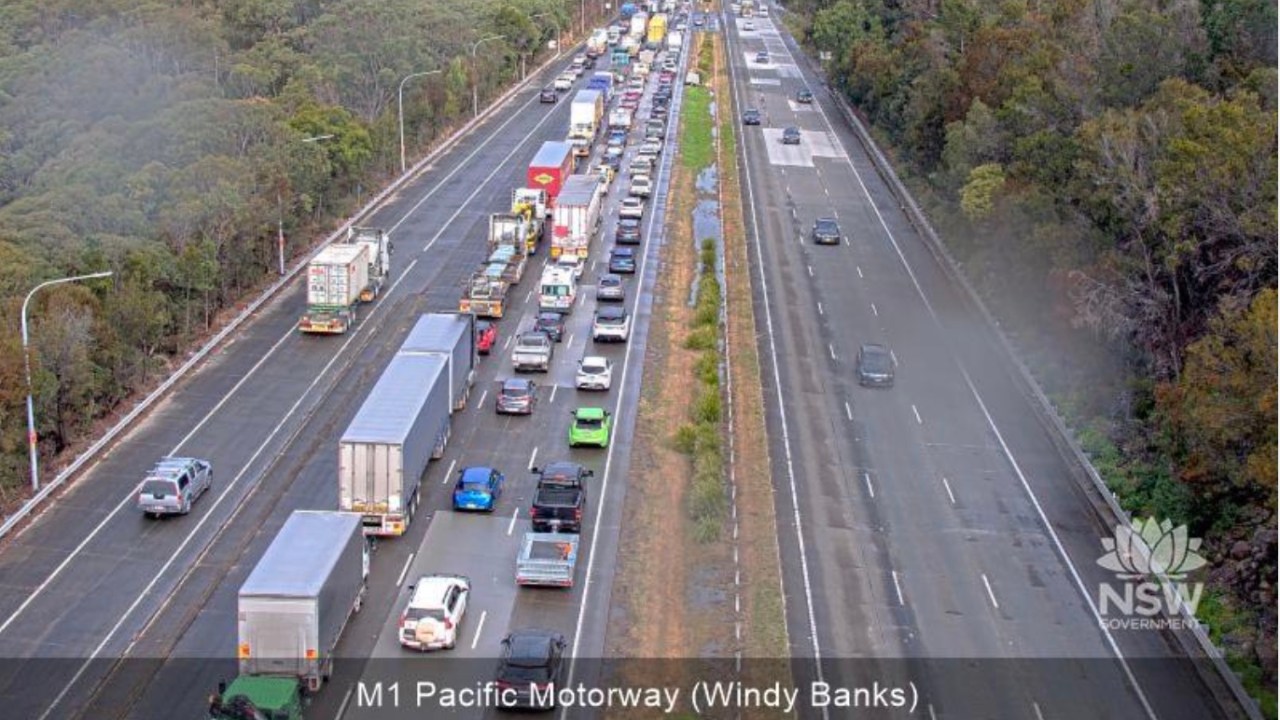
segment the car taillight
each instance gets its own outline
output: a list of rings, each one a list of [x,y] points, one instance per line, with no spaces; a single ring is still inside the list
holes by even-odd
[[[580,521],[582,518],[583,512],[582,508],[576,508],[574,514],[576,520]]]
[[[404,626],[406,621],[406,617],[405,615],[401,615],[398,621],[398,627],[402,629]]]
[[[539,514],[539,509],[536,507],[532,507],[530,511],[530,516],[533,517],[537,517]]]
[[[447,630],[453,629],[454,625],[453,620],[446,619],[443,623],[444,628]]]

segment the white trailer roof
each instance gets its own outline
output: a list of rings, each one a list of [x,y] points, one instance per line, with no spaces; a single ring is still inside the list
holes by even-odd
[[[360,532],[362,520],[360,514],[329,511],[296,510],[291,514],[240,589],[240,596],[258,596],[313,597],[319,593],[347,546],[351,536]]]
[[[430,396],[433,386],[445,371],[448,359],[440,355],[394,355],[341,438],[341,442],[365,442],[399,444],[405,441],[424,405]]]

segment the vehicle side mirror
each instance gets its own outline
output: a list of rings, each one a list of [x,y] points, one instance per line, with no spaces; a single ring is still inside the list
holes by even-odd
[[[594,477],[594,471],[589,469],[585,471],[584,476],[587,477]]]
[[[542,472],[541,468],[536,467],[532,467],[529,471],[535,474],[541,474]]]

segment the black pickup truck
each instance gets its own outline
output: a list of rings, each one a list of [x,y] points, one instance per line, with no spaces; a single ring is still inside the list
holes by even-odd
[[[532,468],[539,478],[531,509],[532,528],[534,532],[557,532],[580,533],[584,511],[587,505],[586,479],[593,476],[593,471],[573,462],[554,462],[543,468]]]

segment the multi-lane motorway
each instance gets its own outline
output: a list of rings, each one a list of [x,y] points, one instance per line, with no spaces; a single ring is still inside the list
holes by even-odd
[[[823,659],[798,671],[836,684],[869,684],[876,679],[915,682],[929,717],[1027,717],[1209,718],[1222,715],[1196,675],[1173,661],[1178,652],[1160,632],[1100,630],[1095,604],[1103,528],[988,331],[959,297],[778,23],[724,16],[716,23],[727,35],[734,109],[760,108],[765,121],[743,129],[740,158],[762,357],[792,656]],[[488,213],[505,209],[539,143],[565,137],[569,103],[539,105],[535,79],[363,223],[391,228],[396,242],[394,282],[349,336],[302,337],[293,329],[302,304],[299,284],[282,293],[0,554],[0,704],[6,718],[197,717],[208,692],[235,673],[235,591],[291,510],[336,507],[336,440],[419,313],[455,308],[462,282],[483,258]],[[601,657],[641,367],[661,246],[664,188],[675,153],[671,132],[647,215],[639,272],[626,283],[634,325],[630,344],[598,349],[616,363],[614,389],[588,398],[572,388],[575,362],[588,351],[594,280],[602,270],[626,176],[616,179],[583,288],[532,418],[494,415],[494,382],[510,374],[509,340],[532,322],[539,266],[526,270],[492,356],[482,361],[468,407],[456,417],[450,446],[424,479],[424,508],[406,536],[377,544],[368,601],[343,635],[338,673],[307,711],[311,717],[382,717],[359,705],[358,681],[390,678],[396,620],[416,575],[434,571],[463,572],[473,579],[473,599],[457,648],[439,662],[491,662],[501,638],[515,627],[545,627],[564,633],[576,658]],[[516,590],[512,564],[534,485],[528,467],[570,458],[596,470],[576,585],[571,591]],[[215,486],[188,517],[152,522],[130,504],[141,472],[166,453],[203,457],[215,465]],[[509,484],[493,516],[457,516],[447,509],[452,475],[467,464],[504,469]],[[609,450],[567,450],[568,411],[580,404],[604,404],[620,419]],[[898,381],[892,389],[860,389],[851,369],[862,342],[883,342],[895,351]],[[846,238],[838,246],[815,246],[806,237],[814,218],[837,217]],[[802,129],[800,146],[783,146],[779,136],[788,125]],[[793,93],[803,85],[815,89],[816,104],[798,104]],[[572,669],[580,680],[599,668],[585,661]]]
[[[761,110],[762,125],[744,127],[741,156],[764,371],[792,655],[823,660],[801,671],[835,684],[913,681],[920,692],[920,712],[932,717],[1210,718],[1220,713],[1203,685],[1159,632],[1103,632],[1093,604],[1106,573],[1094,563],[1112,530],[1102,527],[1026,397],[1011,380],[1009,364],[989,330],[955,290],[777,19],[731,17],[718,18],[726,30],[735,107]],[[861,388],[854,374],[855,355],[862,342],[887,344],[898,362],[895,388]],[[818,217],[837,218],[845,237],[837,246],[814,245],[808,233]],[[787,126],[802,130],[799,146],[780,142]],[[796,92],[808,86],[817,102],[798,103]]]
[[[552,107],[538,103],[538,89],[554,75],[549,72],[531,82],[362,224],[391,228],[396,247],[392,283],[351,334],[335,337],[301,336],[294,327],[303,304],[301,282],[294,283],[98,463],[62,498],[0,553],[0,703],[6,718],[197,717],[218,681],[235,676],[237,589],[291,510],[336,508],[336,440],[420,312],[454,310],[464,281],[484,257],[488,214],[508,209],[512,189],[525,185],[525,168],[542,141],[565,139],[570,92]],[[645,214],[638,272],[625,282],[633,323],[631,343],[597,348],[590,338],[594,280],[603,269],[627,175],[615,179],[577,303],[549,373],[538,377],[541,400],[534,417],[496,416],[493,406],[496,381],[512,373],[508,351],[512,337],[532,324],[545,248],[513,293],[493,355],[481,361],[468,408],[455,416],[450,446],[424,477],[423,507],[454,529],[439,529],[423,544],[432,515],[421,511],[406,536],[377,543],[366,605],[343,634],[337,675],[309,708],[308,717],[338,717],[350,710],[352,682],[366,668],[363,659],[394,654],[387,642],[416,573],[448,566],[473,577],[473,609],[463,625],[459,653],[492,659],[509,629],[544,626],[564,633],[577,657],[600,657],[638,387],[662,235],[663,193],[657,191]],[[533,481],[528,468],[559,459],[577,460],[596,471],[573,591],[515,591],[514,542],[526,528]],[[163,454],[195,455],[213,462],[214,485],[189,516],[160,521],[144,519],[131,503],[140,475]],[[508,484],[493,516],[453,518],[447,509],[457,468],[485,464],[506,471]],[[567,449],[568,412],[580,404],[610,408],[618,421],[609,450]],[[580,393],[572,385],[577,361],[585,354],[604,354],[615,362],[613,389],[606,393]],[[661,156],[655,182],[664,188],[672,162],[670,150]],[[593,670],[586,665],[572,669],[581,678]]]

